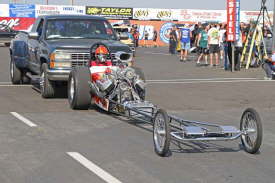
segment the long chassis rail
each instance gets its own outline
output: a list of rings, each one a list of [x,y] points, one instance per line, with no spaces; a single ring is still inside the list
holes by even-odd
[[[198,121],[186,120],[173,115],[168,114],[171,130],[170,134],[173,139],[177,141],[232,141],[238,139],[242,135],[247,133],[239,130],[234,127],[228,126],[223,126],[206,122]],[[125,111],[129,112],[126,114],[118,112],[112,111],[113,113],[132,119],[136,120],[153,125],[154,117],[158,109],[156,106],[150,107],[134,107],[130,105],[123,105],[118,103],[114,101],[110,101],[113,103],[123,107]],[[216,132],[211,131],[209,128],[210,127],[218,129],[220,130]],[[190,137],[186,136],[186,129],[189,129]],[[143,108],[151,109],[150,113]]]

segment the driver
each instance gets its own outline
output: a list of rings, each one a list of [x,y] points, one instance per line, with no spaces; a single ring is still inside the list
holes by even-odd
[[[91,61],[91,66],[112,66],[112,63],[110,58],[107,57],[110,55],[110,54],[108,50],[105,46],[101,45],[100,46],[96,48],[95,53],[95,60]]]
[[[108,49],[103,45],[99,45],[95,50],[94,52],[95,56],[94,55],[94,60],[92,60],[90,64],[91,78],[93,82],[96,86],[97,87],[93,86],[95,91],[97,91],[96,94],[98,97],[99,95],[101,99],[105,95],[106,91],[110,91],[109,90],[112,86],[112,82],[107,76],[107,74],[112,72],[112,66],[113,68],[112,62],[110,58],[110,54]]]

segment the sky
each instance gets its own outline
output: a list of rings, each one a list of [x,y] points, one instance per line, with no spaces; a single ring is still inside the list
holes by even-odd
[[[122,7],[126,7],[149,8],[164,8],[187,9],[197,9],[222,10],[226,8],[226,0],[52,0],[48,0],[49,4],[53,4],[66,5],[71,4],[73,1],[74,5],[84,5],[99,6]],[[261,4],[261,0],[241,0],[241,10],[260,10]],[[0,0],[0,3],[8,3],[15,2],[19,3],[38,4],[46,4],[46,0]],[[266,5],[269,10],[273,10],[273,4],[275,0],[267,0]]]

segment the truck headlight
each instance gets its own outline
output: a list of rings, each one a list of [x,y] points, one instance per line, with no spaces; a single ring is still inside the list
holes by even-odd
[[[59,61],[70,60],[71,58],[71,54],[70,53],[62,52],[55,52],[54,55],[54,61],[58,62]]]

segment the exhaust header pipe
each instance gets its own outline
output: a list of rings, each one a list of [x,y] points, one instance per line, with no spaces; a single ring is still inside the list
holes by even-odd
[[[123,62],[127,62],[132,61],[133,56],[132,53],[121,52],[117,52],[115,55],[115,57],[118,61],[119,60]]]

